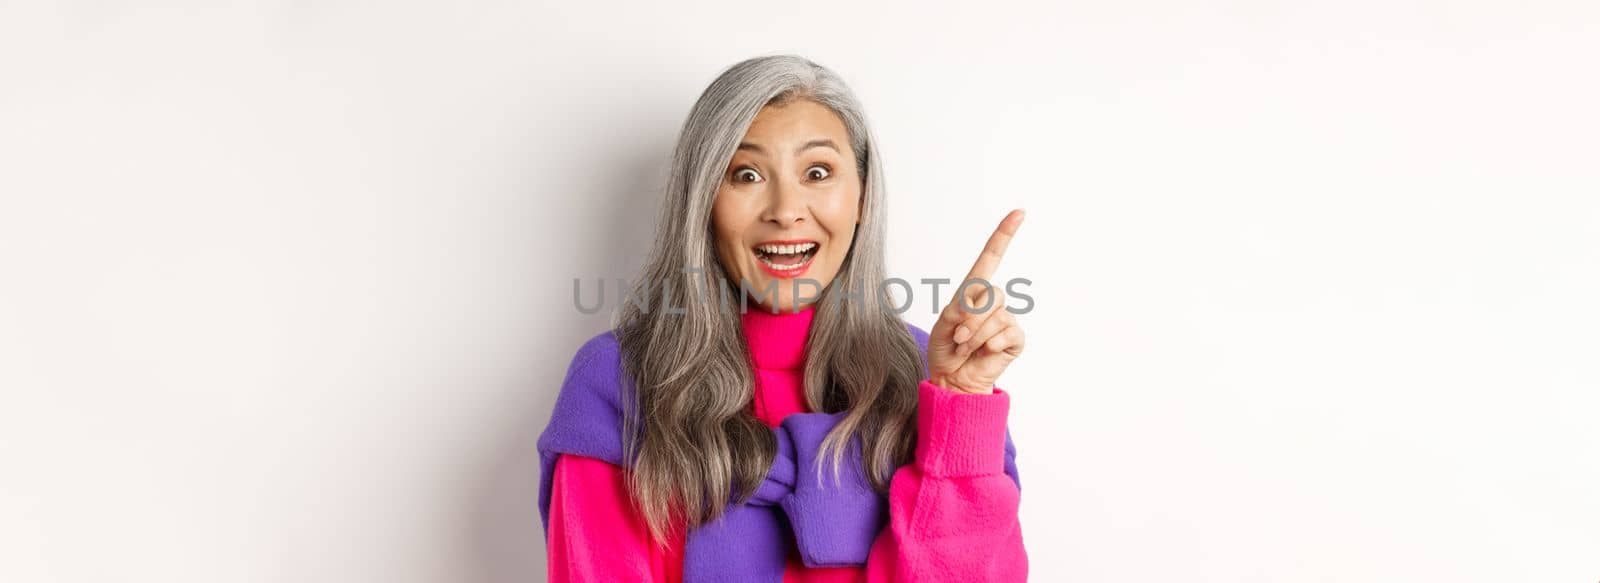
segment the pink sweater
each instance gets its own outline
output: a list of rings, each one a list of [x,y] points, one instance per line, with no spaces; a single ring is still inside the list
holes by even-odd
[[[812,568],[802,564],[797,549],[791,548],[784,575],[785,583],[951,581],[1025,581],[1028,567],[1018,519],[1019,489],[1002,468],[1009,394],[997,388],[989,395],[967,395],[948,390],[924,380],[919,384],[918,433],[914,462],[898,469],[892,479],[889,496],[889,523],[875,540],[865,567]],[[564,453],[557,461],[553,481],[548,537],[549,579],[552,583],[603,581],[681,582],[684,539],[682,529],[664,546],[654,545],[642,520],[633,510],[620,467],[596,459]],[[805,341],[815,309],[808,308],[797,313],[772,314],[754,309],[743,315],[743,326],[754,363],[756,384],[751,412],[774,428],[789,414],[808,411],[802,390]]]

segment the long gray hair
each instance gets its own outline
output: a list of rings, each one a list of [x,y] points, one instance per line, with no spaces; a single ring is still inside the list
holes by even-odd
[[[862,182],[860,222],[839,273],[819,297],[806,345],[804,388],[808,408],[824,413],[848,412],[821,445],[835,475],[856,437],[868,481],[884,493],[895,470],[912,458],[915,440],[916,386],[926,371],[915,339],[878,291],[885,274],[886,211],[880,156],[859,102],[840,77],[828,69],[795,55],[750,58],[725,70],[701,94],[680,131],[649,260],[618,314],[615,327],[628,379],[622,396],[624,449],[630,493],[658,542],[664,542],[672,528],[701,525],[718,518],[729,501],[746,501],[768,473],[778,450],[773,432],[749,411],[754,392],[752,364],[737,309],[710,298],[739,297],[744,288],[730,278],[716,256],[711,209],[737,145],[762,107],[806,99],[830,108],[846,126]]]

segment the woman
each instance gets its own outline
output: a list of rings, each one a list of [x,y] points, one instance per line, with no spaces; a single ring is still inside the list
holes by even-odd
[[[1020,486],[1006,424],[1010,396],[993,384],[1023,347],[1024,335],[996,289],[964,285],[929,333],[903,322],[882,294],[886,209],[880,158],[858,101],[835,73],[797,56],[746,59],[724,72],[701,94],[680,134],[651,256],[613,331],[596,336],[577,350],[539,448],[543,466],[540,497],[552,582],[581,581],[1022,581],[1027,564],[1017,514]],[[994,232],[966,279],[990,279],[1023,215],[1013,210]]]

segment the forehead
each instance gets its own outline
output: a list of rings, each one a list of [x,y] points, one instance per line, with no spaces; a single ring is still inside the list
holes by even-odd
[[[813,101],[801,99],[780,106],[770,105],[763,107],[752,122],[745,136],[747,142],[780,144],[805,141],[817,137],[833,138],[842,147],[848,143],[848,132],[842,120],[829,108]]]

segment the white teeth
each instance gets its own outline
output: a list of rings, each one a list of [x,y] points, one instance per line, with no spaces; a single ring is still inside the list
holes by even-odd
[[[766,256],[758,256],[759,260],[761,261],[771,268],[781,271],[789,271],[797,269],[808,264],[810,259],[808,259],[792,264],[788,264],[782,265],[774,263]]]
[[[816,243],[808,243],[781,245],[766,244],[757,246],[757,249],[764,253],[775,254],[794,254],[807,252],[816,247]]]

